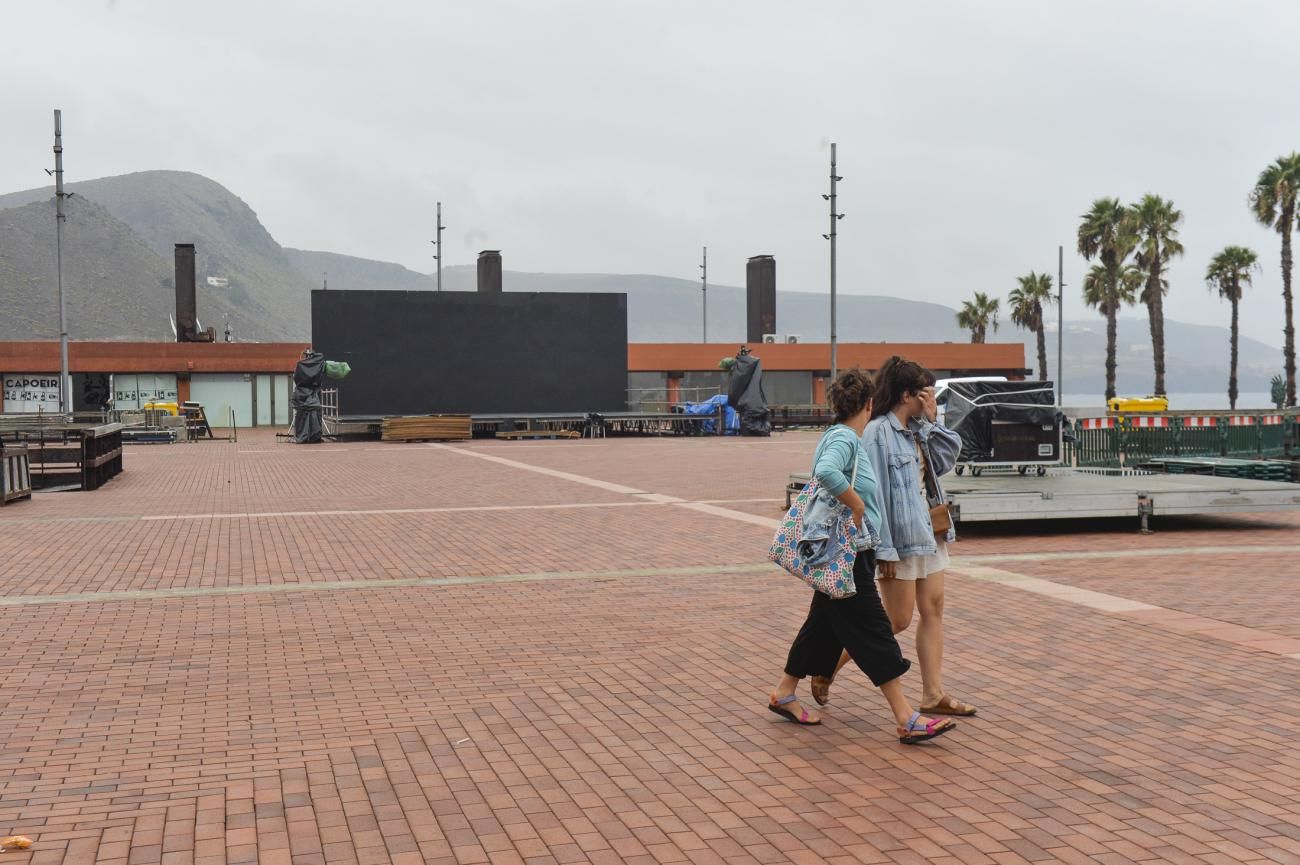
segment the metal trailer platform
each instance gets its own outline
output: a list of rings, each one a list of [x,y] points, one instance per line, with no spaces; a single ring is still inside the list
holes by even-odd
[[[942,482],[958,523],[1108,517],[1138,517],[1144,530],[1151,516],[1193,515],[1300,510],[1300,484],[1208,476],[1171,475],[1122,470],[1050,469],[1043,477],[1004,473],[985,473],[978,477],[947,475]]]
[[[1152,516],[1199,515],[1300,510],[1300,483],[1193,475],[1170,475],[1128,470],[1051,468],[1044,476],[989,471],[978,477],[947,475],[942,480],[956,523],[1117,517],[1137,517],[1144,532]],[[809,474],[790,474],[786,500],[809,480]]]

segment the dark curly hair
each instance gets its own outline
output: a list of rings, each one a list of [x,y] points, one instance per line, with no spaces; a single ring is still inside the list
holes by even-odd
[[[882,416],[892,411],[911,395],[935,384],[936,378],[932,372],[913,361],[907,360],[899,356],[893,356],[884,362],[876,374],[877,396],[872,409],[872,419]]]
[[[868,373],[856,366],[841,373],[827,389],[828,406],[833,411],[835,423],[843,423],[863,410],[872,399],[874,391],[872,379]]]

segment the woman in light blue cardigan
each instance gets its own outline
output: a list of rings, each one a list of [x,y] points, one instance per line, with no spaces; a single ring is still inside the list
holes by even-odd
[[[970,716],[976,713],[975,707],[949,696],[944,689],[942,675],[945,572],[949,561],[947,545],[956,539],[951,526],[936,532],[930,509],[946,502],[940,478],[954,467],[962,446],[960,435],[938,423],[933,374],[914,362],[895,356],[886,361],[876,375],[876,399],[862,441],[877,477],[882,518],[878,528],[880,543],[876,550],[876,572],[880,593],[895,635],[909,628],[915,608],[921,615],[915,642],[922,675],[921,711],[927,714]],[[813,695],[820,705],[828,702],[831,679],[814,678],[811,683]],[[836,673],[849,659],[842,654]]]

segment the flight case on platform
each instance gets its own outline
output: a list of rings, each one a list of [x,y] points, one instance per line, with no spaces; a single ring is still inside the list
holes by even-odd
[[[1032,469],[1042,476],[1048,466],[1059,465],[1063,462],[1063,422],[1055,404],[1053,382],[955,381],[949,385],[945,403],[945,423],[962,437],[963,445],[956,470],[959,475],[968,466],[974,476],[989,467],[1014,468],[1023,474]]]

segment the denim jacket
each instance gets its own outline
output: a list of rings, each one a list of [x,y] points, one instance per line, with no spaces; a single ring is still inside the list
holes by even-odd
[[[940,424],[914,418],[905,427],[892,412],[872,420],[864,431],[863,442],[879,480],[878,493],[883,514],[879,531],[881,542],[875,553],[879,561],[897,561],[904,558],[935,554],[937,549],[934,530],[929,513],[930,503],[922,487],[915,442],[919,441],[927,459],[927,473],[940,502],[946,501],[939,477],[954,468],[962,446],[961,438],[957,433]],[[955,532],[950,528],[945,536],[948,542],[955,541]]]
[[[832,480],[828,471],[825,478],[818,474],[818,466],[814,464],[813,473],[819,480],[818,493],[805,509],[797,545],[804,563],[817,567],[839,556],[841,522],[851,519],[851,511],[831,493],[827,484],[837,482],[843,485],[877,487],[869,458],[858,459],[862,452],[855,433],[850,430],[839,430],[845,433],[854,453],[853,460],[859,460],[860,465],[836,465],[832,467],[844,477]],[[874,549],[879,543],[879,535],[869,515],[864,515],[863,524],[864,531],[854,534],[855,551]],[[824,435],[823,440],[839,434],[834,427]],[[856,484],[857,477],[862,477],[863,484]]]

